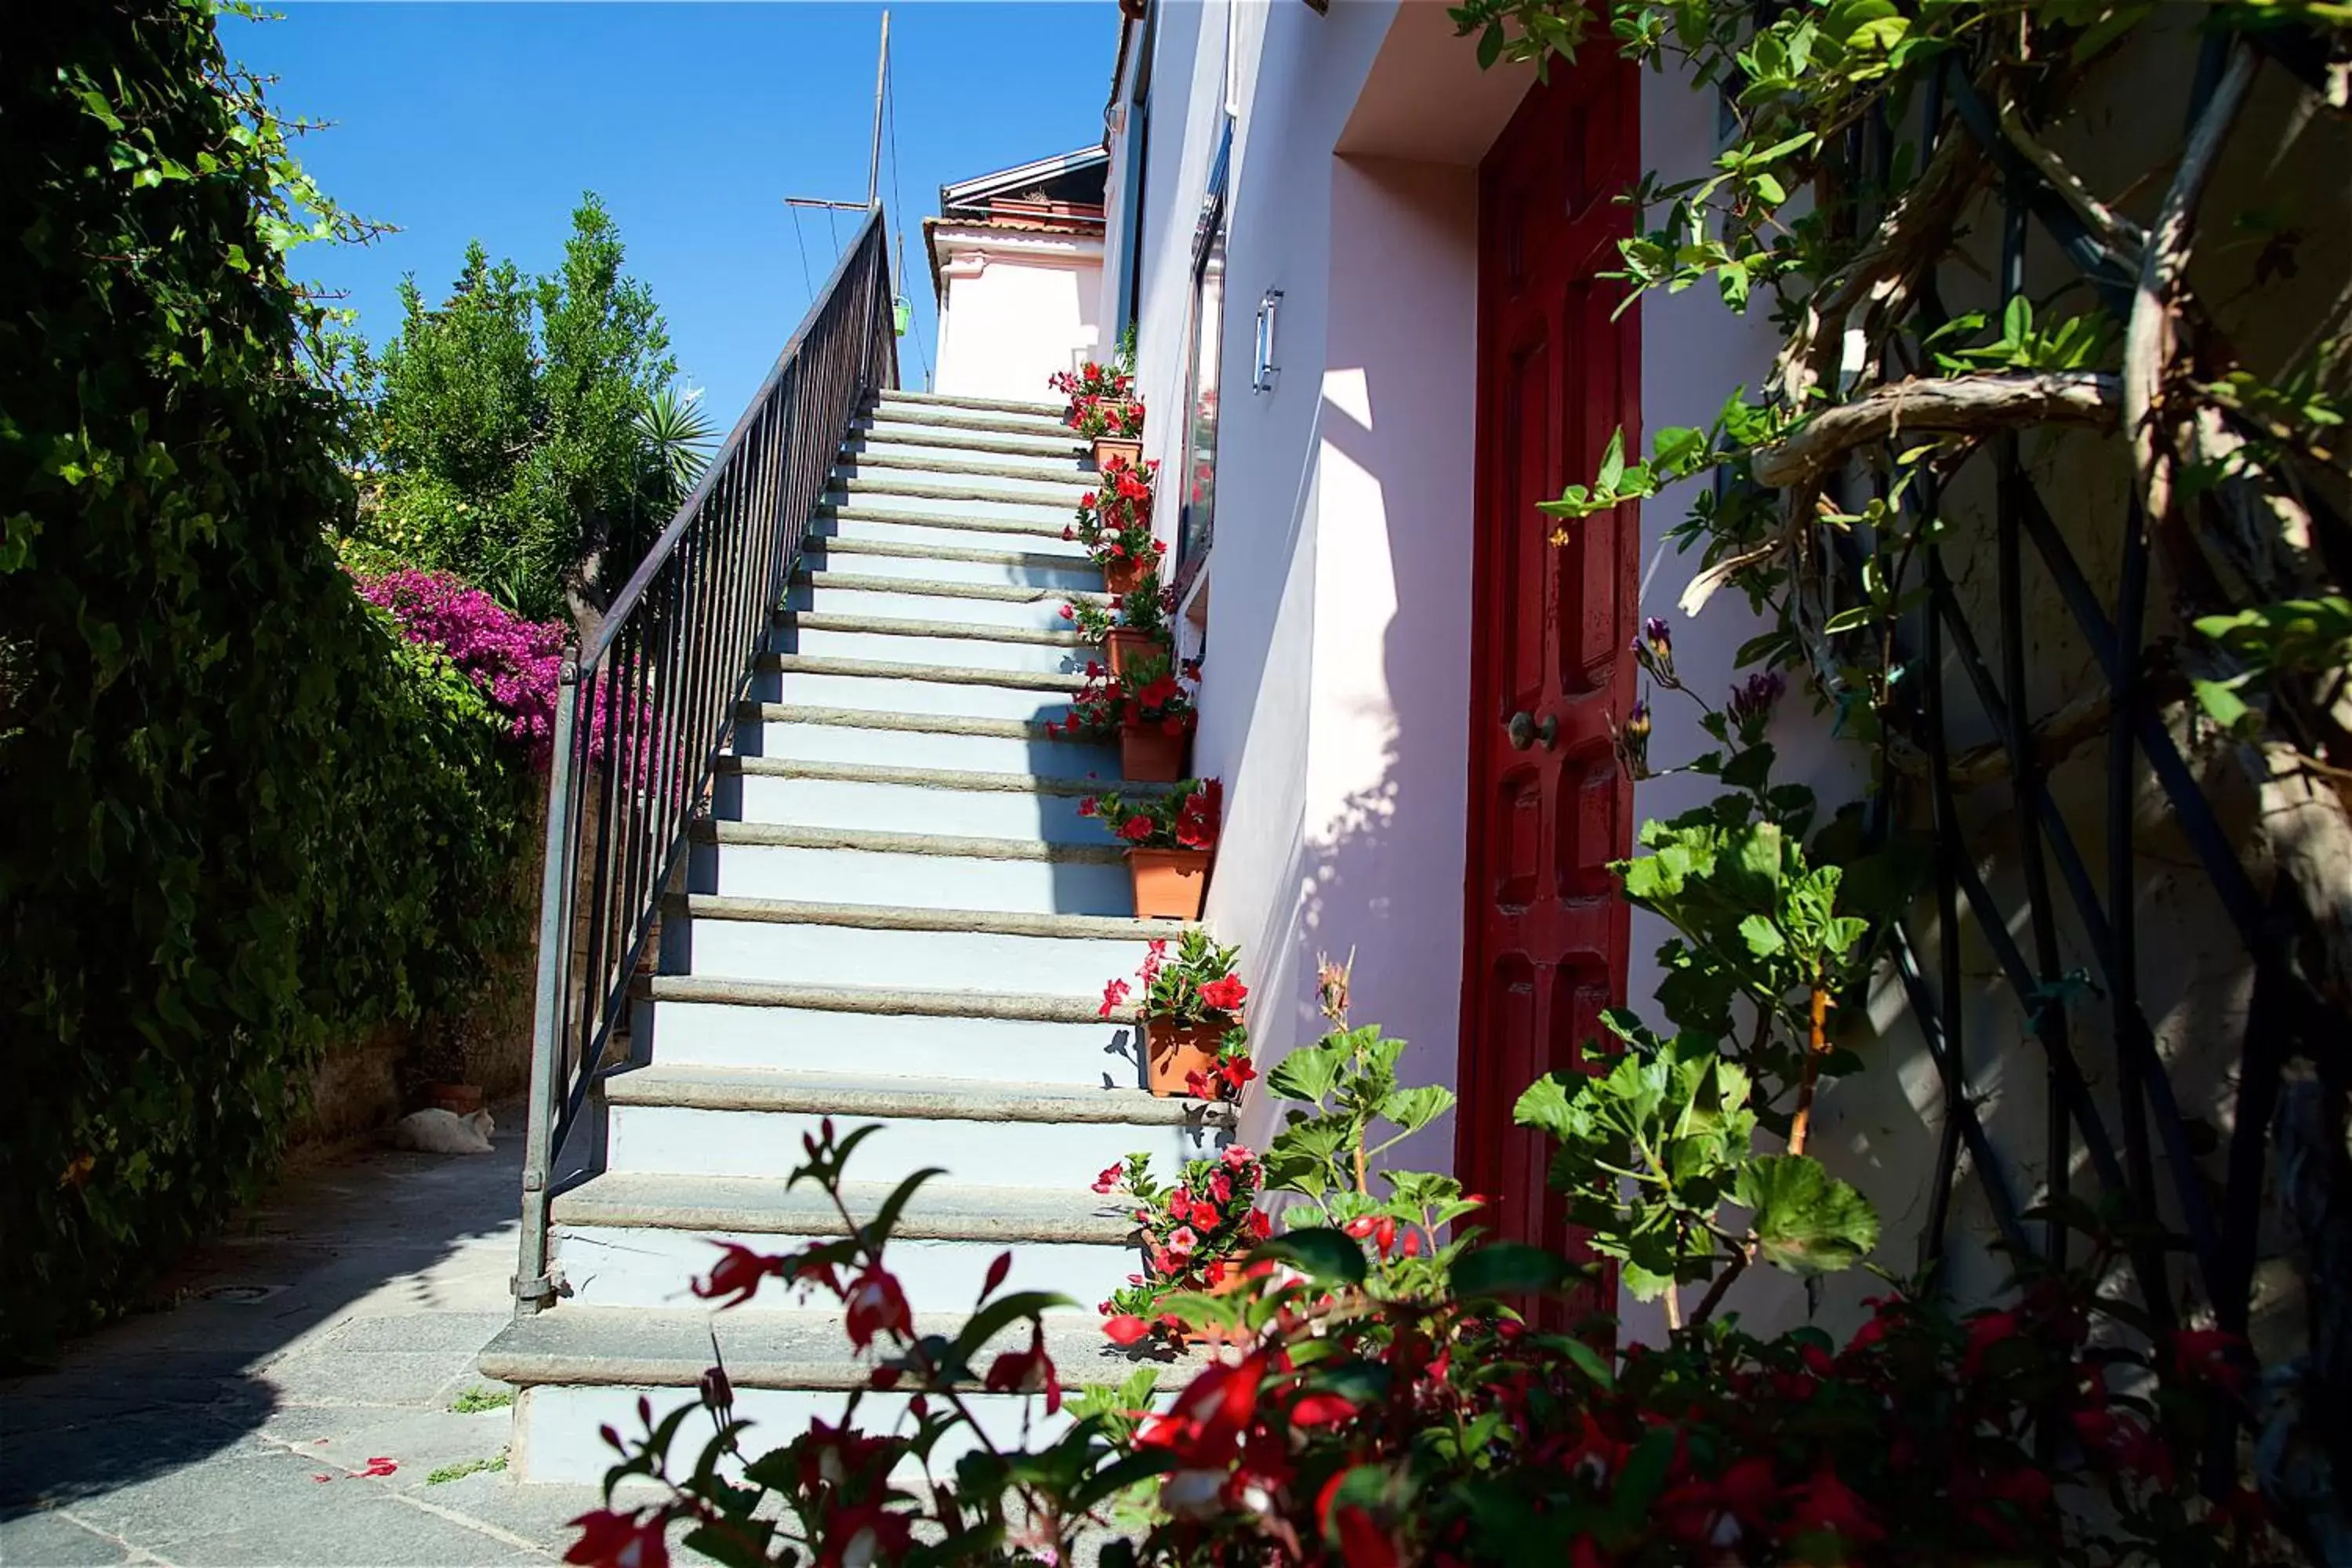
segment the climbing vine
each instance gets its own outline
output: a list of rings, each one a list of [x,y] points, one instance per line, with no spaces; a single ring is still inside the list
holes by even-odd
[[[510,862],[522,820],[520,756],[472,683],[361,602],[328,540],[352,514],[347,366],[335,316],[289,275],[286,252],[301,240],[365,234],[304,176],[259,81],[228,64],[204,0],[109,0],[13,16],[0,63],[0,1029],[14,1085],[0,1111],[0,1356],[24,1352],[128,1300],[174,1247],[211,1222],[267,1168],[324,1042],[463,997],[516,923]]]

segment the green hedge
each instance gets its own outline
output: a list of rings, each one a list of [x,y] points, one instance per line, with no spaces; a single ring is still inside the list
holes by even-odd
[[[518,934],[511,874],[528,779],[464,679],[405,644],[357,598],[327,539],[352,516],[345,405],[309,370],[320,315],[288,278],[273,226],[289,215],[280,134],[224,62],[203,0],[94,0],[27,11],[0,56],[0,1030],[10,1082],[0,1106],[0,1358],[26,1352],[123,1303],[172,1250],[214,1221],[266,1171],[322,1045],[381,1020],[460,1003],[481,976],[484,952]]]

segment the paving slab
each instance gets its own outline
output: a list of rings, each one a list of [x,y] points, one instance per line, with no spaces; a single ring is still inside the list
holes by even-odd
[[[449,1405],[468,1388],[498,1389],[474,1367],[477,1354],[510,1320],[506,1284],[515,1267],[521,1142],[520,1118],[508,1109],[489,1157],[440,1157],[362,1148],[300,1168],[162,1283],[157,1307],[65,1347],[50,1369],[0,1380],[0,1564],[7,1568],[446,1568],[558,1562],[573,1537],[565,1521],[600,1502],[593,1488],[520,1485],[488,1469],[433,1484],[435,1471],[499,1457],[509,1438],[509,1409],[460,1414]],[[377,1458],[393,1461],[388,1473],[365,1474]]]

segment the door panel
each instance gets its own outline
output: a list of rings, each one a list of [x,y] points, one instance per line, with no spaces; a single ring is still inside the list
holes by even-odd
[[[1484,1221],[1494,1234],[1560,1247],[1571,1245],[1560,1199],[1546,1191],[1549,1140],[1510,1123],[1515,1100],[1538,1076],[1580,1065],[1602,1008],[1623,997],[1628,915],[1605,866],[1629,853],[1630,792],[1611,751],[1610,715],[1629,706],[1638,523],[1633,508],[1583,521],[1563,546],[1535,504],[1591,476],[1618,426],[1638,441],[1638,342],[1635,312],[1611,318],[1623,289],[1597,276],[1618,262],[1614,240],[1630,231],[1630,212],[1611,199],[1634,178],[1638,79],[1629,66],[1592,50],[1582,63],[1533,90],[1481,168],[1476,534],[1464,1013],[1456,1166],[1467,1186],[1495,1200]],[[1574,1304],[1542,1315],[1563,1324],[1580,1312]]]

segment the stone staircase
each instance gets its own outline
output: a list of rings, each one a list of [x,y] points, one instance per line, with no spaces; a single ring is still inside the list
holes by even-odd
[[[853,427],[718,777],[710,819],[697,825],[685,892],[665,913],[659,965],[633,1012],[633,1064],[598,1085],[590,1167],[552,1199],[554,1264],[566,1293],[553,1309],[519,1317],[480,1356],[483,1373],[518,1385],[511,1466],[527,1480],[596,1481],[611,1460],[599,1425],[634,1431],[640,1393],[660,1412],[688,1399],[718,1342],[757,1442],[782,1443],[866,1381],[834,1313],[775,1291],[714,1316],[687,1289],[719,1255],[710,1237],[779,1251],[843,1229],[817,1191],[785,1185],[818,1119],[883,1127],[852,1159],[861,1219],[911,1170],[945,1168],[903,1215],[891,1252],[922,1329],[960,1323],[997,1252],[1016,1249],[1012,1288],[1057,1289],[1083,1305],[1049,1326],[1065,1384],[1116,1382],[1133,1369],[1102,1337],[1092,1307],[1140,1266],[1129,1215],[1089,1192],[1096,1173],[1134,1149],[1167,1162],[1210,1153],[1229,1135],[1226,1110],[1146,1094],[1132,1013],[1098,1017],[1102,983],[1136,968],[1150,937],[1176,934],[1177,922],[1137,921],[1118,850],[1076,807],[1096,781],[1118,778],[1117,752],[1048,740],[1089,656],[1058,614],[1073,594],[1102,595],[1102,577],[1062,531],[1092,477],[1054,406],[888,392]],[[984,1418],[1017,1436],[1021,1401],[982,1398]],[[887,1426],[898,1401],[876,1395],[866,1418]]]

